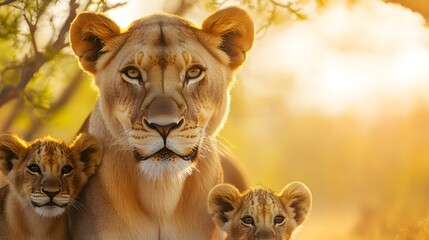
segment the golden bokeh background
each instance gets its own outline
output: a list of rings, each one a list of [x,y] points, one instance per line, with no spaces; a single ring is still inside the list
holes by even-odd
[[[271,26],[263,36],[258,37],[245,65],[237,76],[237,83],[233,89],[231,111],[227,122],[218,139],[221,146],[235,156],[252,185],[261,184],[278,192],[290,181],[303,181],[313,193],[313,209],[308,219],[294,238],[303,240],[406,239],[429,239],[429,30],[427,23],[429,4],[426,0],[397,0],[389,2],[378,0],[332,0],[310,13],[308,21],[288,21]],[[43,121],[35,136],[49,135],[70,141],[94,105],[97,94],[89,78],[78,86],[78,92],[65,107]],[[164,5],[156,1],[129,1],[129,5],[110,11],[109,15],[124,27],[135,18],[161,10]],[[24,112],[8,129],[22,135],[32,118]],[[206,13],[202,6],[198,5],[185,16],[199,24]],[[0,126],[5,123],[7,113],[15,111],[16,103],[12,102],[0,109]],[[59,62],[57,66],[66,72],[79,66],[73,59]],[[59,83],[52,88],[53,93],[63,86]]]

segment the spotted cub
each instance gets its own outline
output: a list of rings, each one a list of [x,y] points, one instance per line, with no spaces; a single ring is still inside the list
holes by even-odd
[[[245,192],[241,193],[233,186],[228,184],[221,184],[217,185],[210,191],[208,199],[208,205],[209,213],[214,221],[227,235],[226,240],[245,240],[264,239],[289,240],[293,232],[306,218],[311,208],[312,198],[309,189],[303,184],[299,182],[292,182],[283,189],[280,193],[276,193],[268,189],[261,187],[253,188]]]
[[[5,177],[7,185],[0,189],[0,239],[69,239],[68,218],[66,212],[69,209],[81,210],[79,204],[76,199],[78,194],[90,176],[94,174],[101,160],[102,152],[101,144],[95,137],[85,134],[80,135],[70,144],[48,137],[28,143],[13,135],[3,134],[0,138],[0,171]]]

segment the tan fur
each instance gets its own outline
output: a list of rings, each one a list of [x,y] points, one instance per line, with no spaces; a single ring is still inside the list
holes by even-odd
[[[96,168],[100,162],[102,153],[100,142],[90,135],[84,134],[78,136],[74,142],[68,145],[60,141],[48,137],[28,143],[13,135],[0,135],[0,171],[4,174],[7,185],[0,189],[0,239],[29,239],[60,240],[69,239],[68,218],[66,211],[73,210],[82,210],[76,200],[78,194],[89,177],[95,173]]]
[[[70,34],[71,45],[83,69],[93,74],[100,93],[96,106],[90,117],[88,131],[102,140],[105,150],[99,172],[83,191],[81,198],[87,210],[73,219],[73,234],[76,239],[211,239],[215,227],[207,212],[206,203],[209,190],[223,179],[219,153],[213,140],[225,121],[229,108],[229,91],[233,81],[233,72],[244,62],[246,53],[253,43],[253,23],[243,10],[236,8],[228,8],[212,14],[204,22],[201,30],[186,20],[173,15],[161,14],[152,15],[133,22],[126,30],[119,32],[116,24],[105,16],[88,12],[78,15],[71,27]]]
[[[301,225],[308,215],[311,208],[311,194],[308,188],[304,184],[297,182],[293,182],[285,187],[280,193],[275,193],[268,189],[261,187],[253,188],[241,194],[234,186],[227,184],[219,184],[210,191],[208,201],[208,206],[209,212],[214,222],[227,233],[226,240],[242,240],[265,239],[288,240],[296,228]]]
[[[244,176],[242,168],[238,163],[234,157],[225,152],[221,149],[219,149],[220,153],[221,163],[224,183],[228,183],[235,186],[238,190],[243,191],[249,188],[248,182],[245,176]],[[89,122],[91,115],[89,115],[84,122],[78,131],[78,135],[80,133],[88,132],[89,128]],[[0,179],[0,188],[1,186],[1,176]]]

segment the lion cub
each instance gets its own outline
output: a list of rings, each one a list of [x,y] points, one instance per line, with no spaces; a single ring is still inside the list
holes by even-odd
[[[48,137],[28,143],[13,135],[5,134],[0,136],[0,170],[5,176],[7,185],[0,189],[0,239],[69,239],[68,220],[66,210],[72,208],[80,209],[76,197],[90,176],[94,174],[101,160],[102,152],[102,146],[96,138],[87,134],[80,134],[70,145]]]
[[[293,232],[306,218],[310,210],[312,201],[309,189],[303,184],[299,182],[292,182],[283,189],[279,194],[262,187],[255,187],[241,194],[234,186],[227,184],[221,184],[217,185],[210,191],[208,199],[208,207],[210,215],[216,224],[227,233],[227,240],[267,239],[286,240],[290,239]]]

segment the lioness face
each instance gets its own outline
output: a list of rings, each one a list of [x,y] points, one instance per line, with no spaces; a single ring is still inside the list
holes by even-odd
[[[224,184],[218,185],[211,190],[209,194],[208,207],[210,213],[215,223],[225,231],[228,235],[228,239],[240,239],[247,240],[266,239],[289,240],[294,230],[306,219],[311,207],[311,194],[307,187],[303,184],[298,182],[294,182],[285,187],[281,193],[277,194],[268,189],[261,187],[254,188],[242,194],[232,185]]]
[[[216,110],[220,116],[224,116],[226,110],[227,88],[229,83],[230,71],[225,64],[217,64],[216,60],[196,38],[192,31],[186,28],[171,24],[162,24],[166,16],[159,16],[161,23],[138,23],[129,31],[136,31],[130,35],[117,56],[111,56],[116,53],[108,50],[100,59],[100,65],[111,59],[110,63],[97,77],[101,95],[105,104],[106,110],[113,109],[113,117],[108,120],[120,122],[119,129],[111,128],[113,133],[122,133],[121,144],[131,147],[140,163],[140,169],[150,177],[160,176],[166,171],[183,174],[187,173],[195,163],[196,156],[203,149],[202,140],[215,129],[206,129]],[[118,126],[114,123],[109,123],[113,126]],[[219,52],[219,56],[225,57]]]
[[[21,140],[17,137],[9,135],[4,135],[0,137],[0,169],[6,175],[11,191],[17,195],[23,206],[27,206],[32,205],[37,213],[44,217],[55,217],[63,214],[66,208],[73,205],[80,190],[87,180],[94,172],[101,159],[101,145],[94,137],[86,136],[79,137],[71,146],[51,138],[45,138],[28,144]]]
[[[95,80],[100,92],[99,105],[107,128],[118,144],[132,152],[139,162],[140,170],[151,179],[157,179],[165,174],[177,176],[181,179],[193,171],[198,155],[205,154],[205,145],[222,125],[228,109],[229,97],[229,90],[232,80],[232,73],[244,60],[245,53],[251,46],[253,39],[253,26],[248,16],[240,9],[233,8],[213,15],[206,19],[202,29],[195,28],[188,22],[175,16],[165,15],[155,15],[136,21],[125,32],[120,33],[115,23],[101,15],[89,13],[80,14],[73,24],[71,30],[71,40],[74,51],[80,57],[81,65],[87,70],[95,74]],[[102,54],[95,56],[88,54],[95,51],[98,46]],[[235,18],[244,19],[239,26],[234,24]],[[96,32],[89,32],[96,27],[106,29]],[[98,45],[87,45],[94,40],[98,39]]]

